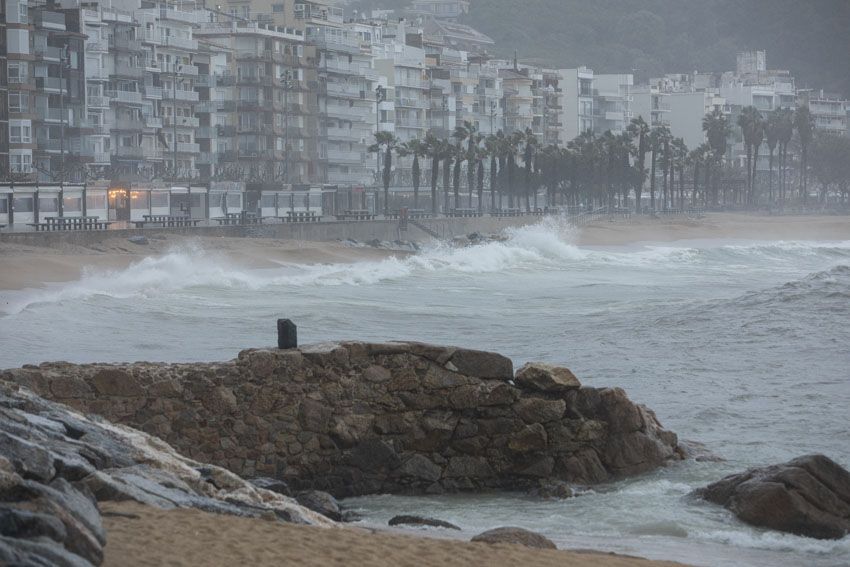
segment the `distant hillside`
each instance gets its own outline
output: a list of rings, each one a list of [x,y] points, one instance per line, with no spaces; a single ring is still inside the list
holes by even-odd
[[[517,49],[521,58],[559,67],[589,66],[598,72],[635,72],[641,79],[665,72],[718,71],[734,69],[736,52],[746,49],[767,49],[769,68],[790,69],[797,79],[799,86],[815,87],[850,95],[850,0],[473,0],[471,13],[465,22],[491,36],[497,42],[496,53],[508,57]],[[408,4],[408,0],[357,0],[350,3],[351,9],[401,8]]]

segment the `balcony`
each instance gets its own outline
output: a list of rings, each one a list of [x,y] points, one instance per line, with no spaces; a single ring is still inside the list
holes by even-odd
[[[208,164],[212,165],[218,162],[218,154],[211,152],[201,152],[196,159],[196,164]]]
[[[141,160],[145,158],[143,148],[136,146],[119,146],[115,148],[115,156],[124,159],[128,159]]]
[[[365,156],[359,152],[328,149],[327,152],[327,158],[329,163],[346,164],[362,164],[365,160]]]
[[[152,160],[160,160],[164,159],[166,152],[159,148],[152,148],[146,147],[142,149],[142,154],[145,159]]]
[[[144,123],[146,128],[162,129],[163,125],[163,120],[161,117],[150,115],[146,115],[144,118]]]
[[[40,28],[58,30],[65,30],[65,17],[64,13],[50,12],[42,9],[35,12],[35,21],[34,21],[36,28]]]
[[[395,99],[395,106],[400,107],[426,109],[429,107],[429,103],[427,101],[418,99],[410,98],[400,97]],[[463,110],[462,106],[455,110],[461,111]]]
[[[327,91],[328,95],[342,97],[346,98],[365,99],[366,95],[365,89],[359,85],[350,85],[339,83],[327,83]]]
[[[194,80],[194,87],[209,88],[219,86],[216,79],[216,75],[199,74]]]
[[[195,102],[199,101],[199,95],[196,91],[180,90],[173,91],[169,89],[162,89],[162,98],[165,100],[174,100],[174,99],[191,102]]]
[[[108,46],[110,51],[139,52],[143,50],[141,41],[134,38],[129,38],[110,36],[108,40]]]
[[[199,125],[199,119],[195,117],[178,116],[176,122],[176,126],[180,128],[197,128]],[[174,122],[170,116],[162,117],[162,125],[165,127],[174,127]]]
[[[178,153],[199,153],[200,149],[199,144],[195,143],[181,142],[177,142],[176,148]]]
[[[63,90],[63,81],[56,77],[36,77],[36,88],[43,90],[53,90],[58,92]],[[12,83],[11,79],[9,82]]]
[[[89,156],[90,155],[93,159],[93,164],[109,164],[111,161],[111,154],[108,152],[90,152]]]
[[[111,103],[125,104],[142,105],[142,93],[134,91],[111,90],[106,92],[106,95],[111,99]]]
[[[144,127],[144,123],[141,119],[122,118],[118,118],[114,123],[113,129],[121,131],[141,131]]]
[[[198,24],[204,21],[204,14],[200,12],[179,10],[170,8],[161,8],[159,14],[160,19],[165,19],[183,22],[190,24]]]
[[[132,66],[124,61],[120,61],[115,64],[113,75],[137,79],[141,79],[144,77],[145,71],[143,67]]]
[[[327,138],[331,140],[349,141],[358,142],[365,136],[358,130],[343,128],[327,128]]]
[[[61,48],[57,47],[49,46],[45,44],[38,45],[34,45],[33,52],[35,56],[43,59],[47,59],[57,61],[61,60]]]
[[[107,40],[93,40],[91,39],[86,41],[85,48],[87,52],[109,52],[109,47]]]
[[[326,112],[329,117],[334,118],[352,120],[356,118],[362,120],[373,116],[373,113],[368,109],[360,107],[328,105]]]
[[[70,123],[72,116],[71,110],[67,108],[64,111],[64,115],[61,108],[46,108],[42,107],[37,109],[37,111],[43,121],[52,121],[59,122],[64,121],[66,125]]]
[[[144,90],[144,97],[148,99],[157,100],[161,100],[163,97],[163,91],[162,87],[160,87],[145,85]]]

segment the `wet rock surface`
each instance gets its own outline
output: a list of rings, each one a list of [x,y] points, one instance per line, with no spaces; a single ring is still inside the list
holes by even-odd
[[[388,523],[389,526],[418,526],[435,527],[449,529],[460,530],[461,528],[449,522],[437,519],[413,515],[397,515],[390,519]]]
[[[0,381],[0,564],[77,566],[98,565],[103,561],[103,549],[107,540],[97,502],[107,500],[133,500],[162,508],[189,507],[220,513],[254,517],[271,514],[280,519],[295,522],[321,524],[327,521],[288,498],[254,486],[222,468],[204,465],[181,456],[165,443],[136,430],[83,416],[62,405],[44,400],[18,385]],[[104,374],[99,374],[95,383],[101,383]]]
[[[730,476],[696,491],[695,495],[711,502],[722,505],[731,511],[741,520],[752,525],[819,539],[840,539],[850,533],[850,472],[823,455],[809,455],[794,459],[786,463],[754,469]]]
[[[515,376],[511,360],[497,353],[420,343],[380,343],[342,342],[306,346],[292,350],[254,349],[241,352],[236,360],[219,363],[165,364],[82,364],[52,363],[0,372],[0,379],[31,387],[38,393],[88,413],[95,413],[161,438],[192,459],[217,465],[245,477],[266,477],[283,480],[291,491],[322,490],[339,497],[376,493],[421,494],[498,489],[525,491],[539,486],[542,479],[585,485],[646,472],[683,457],[675,434],[662,428],[651,409],[632,403],[620,388],[583,388],[568,369],[542,365],[526,365]],[[88,460],[69,457],[64,467],[81,477],[90,473]],[[31,458],[31,467],[49,468],[54,461]],[[134,464],[106,462],[94,468],[101,470]],[[160,491],[150,498],[170,498]]]
[[[492,544],[510,544],[521,545],[527,547],[541,549],[557,549],[556,545],[549,539],[539,534],[522,528],[514,527],[500,527],[483,532],[473,537],[471,541]]]

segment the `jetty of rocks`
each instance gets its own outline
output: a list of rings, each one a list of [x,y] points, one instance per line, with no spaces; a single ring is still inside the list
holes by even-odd
[[[645,472],[684,457],[675,434],[662,428],[652,411],[629,400],[622,389],[583,387],[568,369],[530,363],[515,373],[510,359],[496,353],[410,342],[386,343],[340,342],[285,349],[254,349],[242,351],[235,360],[217,363],[45,364],[0,372],[0,380],[27,387],[40,396],[139,430],[161,439],[192,460],[222,467],[241,477],[269,477],[282,480],[294,490],[322,489],[340,497],[383,492],[413,494],[494,489],[525,490],[547,479],[587,485]]]

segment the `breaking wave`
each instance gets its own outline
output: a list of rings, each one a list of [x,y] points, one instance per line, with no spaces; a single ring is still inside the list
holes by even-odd
[[[506,230],[506,240],[461,247],[438,244],[427,248],[416,255],[404,258],[393,257],[380,261],[331,264],[281,264],[280,268],[254,269],[242,267],[218,254],[195,247],[179,248],[159,257],[148,257],[122,270],[85,270],[81,280],[24,294],[5,308],[6,312],[17,313],[33,305],[98,296],[121,298],[140,297],[195,288],[254,290],[272,287],[339,286],[371,285],[418,275],[453,273],[461,275],[503,272],[566,271],[595,267],[638,269],[666,269],[677,266],[698,265],[716,265],[721,267],[758,261],[793,263],[803,256],[822,255],[839,261],[850,257],[850,241],[835,244],[787,242],[702,248],[670,245],[646,246],[623,251],[598,248],[580,248],[575,243],[578,230],[557,219],[546,219],[534,225]],[[799,284],[809,291],[821,284],[836,286],[829,278],[847,280],[845,264],[821,283],[817,278]],[[808,291],[790,288],[780,292],[788,297]],[[848,294],[845,286],[829,293]]]

